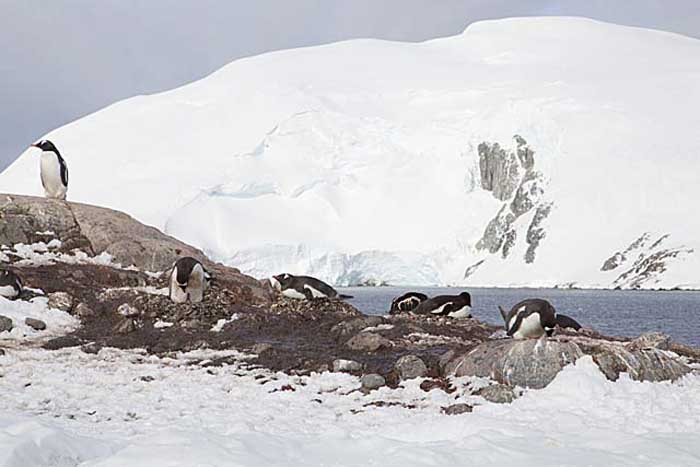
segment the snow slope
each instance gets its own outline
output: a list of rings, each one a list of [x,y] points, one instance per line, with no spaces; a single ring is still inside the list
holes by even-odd
[[[120,209],[206,251],[212,257],[260,277],[278,272],[309,273],[342,285],[388,282],[393,284],[542,285],[571,284],[587,287],[700,287],[700,217],[696,216],[700,162],[700,41],[672,34],[564,17],[497,20],[473,24],[458,36],[416,44],[357,39],[325,46],[283,51],[237,60],[201,81],[164,93],[128,99],[50,133],[72,170],[68,199]],[[0,176],[0,191],[39,194],[38,156],[29,150]],[[633,248],[634,241],[646,234],[648,240]]]
[[[45,466],[105,467],[110,466],[152,467],[227,466],[360,466],[371,465],[394,466],[455,465],[506,466],[688,466],[700,463],[700,416],[700,377],[691,374],[676,383],[638,383],[624,376],[615,383],[606,380],[589,356],[564,369],[546,389],[527,392],[511,404],[496,405],[465,392],[466,379],[455,381],[458,390],[450,395],[436,388],[427,393],[419,389],[420,380],[407,381],[397,390],[383,389],[362,395],[357,377],[332,372],[301,377],[242,368],[245,360],[221,367],[209,367],[200,359],[217,356],[201,351],[164,358],[103,348],[98,354],[86,354],[77,349],[54,351],[25,349],[0,356],[3,375],[0,386],[8,397],[0,398],[0,465],[8,467]],[[473,412],[452,416],[442,414],[439,408],[464,400],[475,405]],[[377,401],[411,404],[416,408],[367,405]]]

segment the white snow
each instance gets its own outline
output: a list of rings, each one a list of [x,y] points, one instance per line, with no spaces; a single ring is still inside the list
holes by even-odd
[[[239,319],[240,317],[237,313],[233,313],[228,319],[219,319],[215,325],[210,329],[213,332],[220,332],[223,330],[224,326],[230,323]]]
[[[37,297],[30,300],[10,300],[0,297],[0,314],[13,320],[13,330],[0,332],[0,347],[14,343],[19,343],[63,335],[78,327],[80,321],[64,311],[48,307],[48,297]],[[46,329],[41,331],[34,330],[24,322],[26,318],[38,319],[46,323]]]
[[[363,283],[540,286],[569,283],[585,287],[611,287],[622,270],[600,272],[603,262],[645,232],[670,235],[667,247],[687,247],[696,251],[672,261],[663,277],[648,282],[644,287],[699,287],[696,271],[700,270],[700,218],[697,214],[700,137],[700,41],[674,34],[608,24],[580,18],[549,17],[486,21],[470,25],[462,35],[419,43],[356,40],[315,47],[276,52],[238,60],[202,80],[168,92],[125,100],[45,135],[58,145],[71,167],[70,199],[119,209],[203,249],[210,256],[261,278],[277,272],[308,273],[339,285]],[[547,233],[531,265],[523,261],[527,228],[533,212],[518,219],[516,244],[507,260],[476,250],[476,243],[502,204],[481,187],[477,146],[484,141],[511,148],[514,133],[523,136],[535,152],[536,169],[544,175],[543,199],[555,206],[543,225]],[[0,191],[39,194],[38,159],[34,150],[26,152],[0,176]],[[464,269],[482,259],[488,260],[465,281]],[[102,177],[105,166],[115,168]]]
[[[426,393],[419,388],[420,379],[409,381],[396,390],[385,388],[362,395],[357,377],[338,373],[313,374],[305,378],[246,367],[245,356],[234,353],[241,360],[222,367],[208,367],[195,362],[218,356],[204,351],[159,359],[142,353],[103,349],[96,355],[69,349],[51,352],[30,348],[1,356],[3,397],[0,402],[0,465],[25,467],[29,465],[158,467],[284,465],[312,466],[321,465],[352,466],[364,465],[409,466],[430,465],[471,465],[568,466],[612,465],[621,466],[686,466],[700,463],[700,446],[696,441],[700,426],[700,376],[690,375],[675,383],[637,383],[624,376],[616,384],[605,379],[589,356],[564,369],[547,389],[527,391],[512,404],[496,406],[468,393],[467,386],[483,387],[484,380],[463,378],[453,381],[458,390],[450,395],[437,389]],[[452,417],[442,414],[440,408],[461,401],[475,405],[474,412]],[[413,410],[399,406],[376,407],[367,404],[378,401],[416,405]]]
[[[20,266],[37,266],[48,265],[57,263],[78,264],[90,264],[107,266],[119,269],[134,270],[138,270],[132,265],[124,268],[120,263],[114,261],[113,256],[106,252],[101,253],[95,256],[90,256],[86,253],[77,249],[72,250],[71,254],[57,251],[63,244],[59,239],[53,239],[47,243],[45,242],[38,242],[30,244],[25,244],[21,243],[13,245],[12,248],[5,247],[0,254],[0,262],[4,261],[9,262],[10,258],[7,256],[11,254],[17,258],[22,258],[15,263]],[[152,293],[159,293],[156,289]],[[149,291],[144,288],[143,291]]]

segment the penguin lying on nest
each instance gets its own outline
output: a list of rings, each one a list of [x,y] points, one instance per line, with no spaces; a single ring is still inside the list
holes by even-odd
[[[417,314],[440,316],[446,316],[454,318],[471,318],[471,295],[467,292],[463,292],[458,295],[445,295],[437,296],[422,302],[412,311]]]
[[[349,299],[353,298],[352,296],[340,294],[332,287],[326,283],[318,279],[307,276],[296,276],[286,273],[275,275],[270,278],[270,285],[283,295],[290,298],[311,300],[315,298],[332,298]]]
[[[551,336],[556,326],[564,328],[572,328],[576,330],[581,328],[580,324],[573,319],[565,315],[558,315],[554,307],[547,301],[543,299],[526,299],[514,305],[510,312],[506,312],[503,308],[499,306],[499,310],[504,320],[507,335],[515,339],[538,338],[544,335]]]
[[[424,301],[428,300],[428,296],[425,294],[417,292],[407,292],[393,299],[390,308],[389,314],[397,314],[403,312],[409,312],[414,310]]]

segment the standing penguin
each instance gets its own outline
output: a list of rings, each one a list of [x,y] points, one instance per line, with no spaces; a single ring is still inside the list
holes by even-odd
[[[211,277],[199,261],[191,257],[182,257],[174,265],[170,276],[169,289],[169,296],[172,301],[178,303],[182,303],[186,302],[197,303],[203,300],[204,293],[209,284]]]
[[[66,163],[53,143],[48,140],[43,140],[30,146],[41,149],[40,174],[42,183],[46,197],[65,200],[68,186],[68,169]]]
[[[0,273],[0,296],[13,300],[19,297],[23,291],[23,287],[21,279],[13,271],[3,270]]]
[[[556,311],[552,305],[547,301],[542,299],[527,299],[518,303],[507,313],[503,308],[499,306],[500,312],[505,322],[507,335],[517,339],[538,338],[545,334],[551,336],[557,323],[556,316]]]

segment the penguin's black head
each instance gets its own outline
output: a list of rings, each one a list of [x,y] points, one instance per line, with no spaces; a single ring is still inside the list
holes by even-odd
[[[467,292],[463,292],[458,295],[464,299],[465,299],[467,305],[471,307],[472,305],[471,299],[471,295]]]
[[[289,273],[281,274],[272,276],[276,283],[276,285],[273,281],[273,286],[282,290],[288,288],[293,278]]]
[[[58,154],[58,150],[52,142],[48,140],[42,140],[30,146],[38,148],[45,152],[53,152]]]

